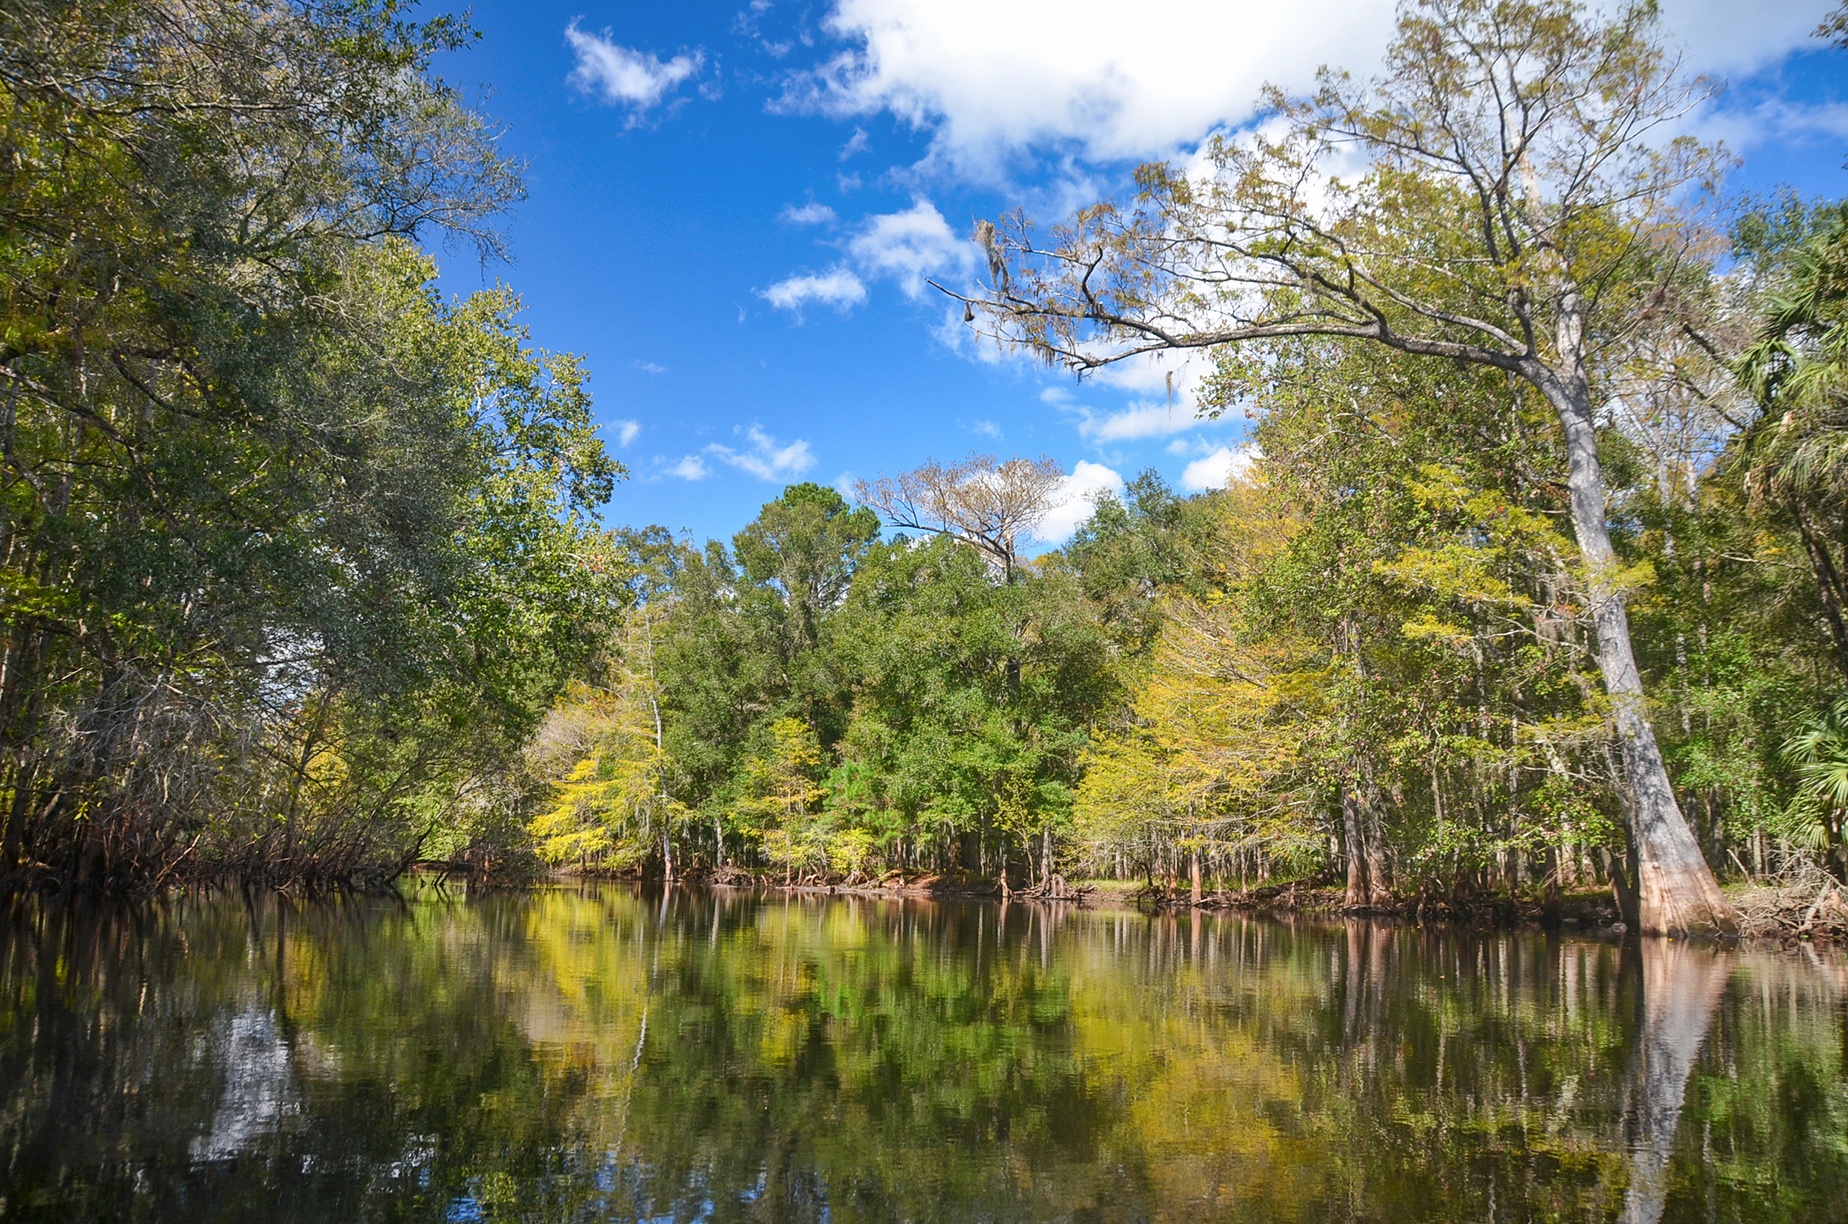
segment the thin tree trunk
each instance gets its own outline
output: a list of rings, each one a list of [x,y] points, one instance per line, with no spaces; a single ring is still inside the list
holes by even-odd
[[[1371,895],[1363,825],[1358,798],[1351,783],[1342,782],[1339,799],[1347,864],[1347,879],[1344,903],[1350,910],[1368,906]]]
[[[1828,545],[1813,528],[1797,499],[1792,496],[1789,505],[1813,568],[1825,620],[1834,650],[1834,660],[1839,671],[1848,677],[1848,626],[1844,622],[1844,583],[1830,553]]]
[[[1360,806],[1360,824],[1365,847],[1368,904],[1375,908],[1386,908],[1392,901],[1392,871],[1381,819],[1381,796],[1374,780],[1370,764],[1363,762],[1361,771]]]

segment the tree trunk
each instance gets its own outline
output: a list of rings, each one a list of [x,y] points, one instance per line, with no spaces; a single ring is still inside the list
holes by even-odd
[[[1366,840],[1367,877],[1369,904],[1376,908],[1388,907],[1392,903],[1393,873],[1387,854],[1380,816],[1380,806],[1375,795],[1370,794],[1364,809],[1363,829]]]
[[[1353,786],[1344,782],[1340,789],[1340,802],[1343,836],[1346,843],[1347,878],[1344,902],[1348,909],[1359,909],[1369,905],[1371,896],[1364,829],[1357,796]]]
[[[1201,859],[1199,850],[1196,846],[1191,852],[1190,866],[1191,904],[1195,907],[1201,906],[1203,902],[1203,883]]]
[[[1587,572],[1588,601],[1596,633],[1599,665],[1617,733],[1621,768],[1629,792],[1631,833],[1638,860],[1638,918],[1642,930],[1649,933],[1730,935],[1737,932],[1737,917],[1724,898],[1679,807],[1646,712],[1645,697],[1632,646],[1624,595],[1616,571],[1619,565],[1606,525],[1606,499],[1587,387],[1581,378],[1570,388],[1550,374],[1536,379],[1555,409],[1565,433],[1573,526]]]
[[[1844,586],[1841,573],[1834,563],[1827,543],[1813,527],[1799,500],[1793,496],[1789,500],[1789,505],[1812,565],[1826,624],[1829,630],[1836,666],[1844,676],[1848,676],[1848,624],[1844,623]]]

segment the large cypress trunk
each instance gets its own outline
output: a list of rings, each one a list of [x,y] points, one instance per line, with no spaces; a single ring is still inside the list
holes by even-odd
[[[1550,379],[1542,382],[1565,432],[1572,520],[1580,552],[1586,565],[1589,608],[1596,632],[1598,661],[1605,690],[1610,699],[1637,863],[1638,920],[1643,931],[1652,933],[1725,935],[1736,933],[1738,923],[1677,803],[1646,709],[1645,696],[1632,645],[1625,598],[1606,521],[1606,498],[1587,386],[1580,379],[1571,387]]]

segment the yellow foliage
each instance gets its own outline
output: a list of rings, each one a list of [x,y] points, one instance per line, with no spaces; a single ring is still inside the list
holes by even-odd
[[[619,645],[621,662],[610,689],[576,685],[552,711],[538,741],[564,749],[571,764],[554,784],[553,805],[534,818],[529,827],[542,858],[551,863],[616,868],[628,866],[652,850],[658,828],[685,816],[679,804],[667,796],[662,782],[666,759],[658,736],[657,705],[645,609],[633,614]]]
[[[1149,667],[1135,691],[1130,725],[1097,737],[1074,808],[1081,834],[1094,842],[1126,842],[1159,827],[1164,839],[1195,848],[1265,841],[1272,853],[1285,852],[1313,836],[1313,824],[1290,798],[1301,763],[1301,705],[1314,699],[1317,684],[1310,643],[1274,635],[1258,640],[1246,630],[1240,587],[1286,548],[1296,525],[1291,515],[1272,505],[1261,484],[1245,483],[1228,490],[1223,544],[1215,566],[1227,585],[1207,601],[1171,596]]]

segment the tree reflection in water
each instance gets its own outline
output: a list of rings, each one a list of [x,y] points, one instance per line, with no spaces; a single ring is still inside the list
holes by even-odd
[[[1641,939],[1638,951],[1643,982],[1641,1019],[1627,1077],[1625,1111],[1633,1164],[1622,1217],[1625,1224],[1654,1224],[1662,1218],[1668,1187],[1668,1173],[1688,1080],[1731,973],[1732,954],[1656,938]]]
[[[0,926],[0,1214],[5,1219],[699,1219],[1788,1220],[1830,1219],[1848,1199],[1848,1104],[1841,962],[1834,958],[1404,928],[1055,908],[586,888],[468,899],[417,892],[405,903],[359,898],[301,907],[273,898],[187,899],[149,910],[18,906]]]

